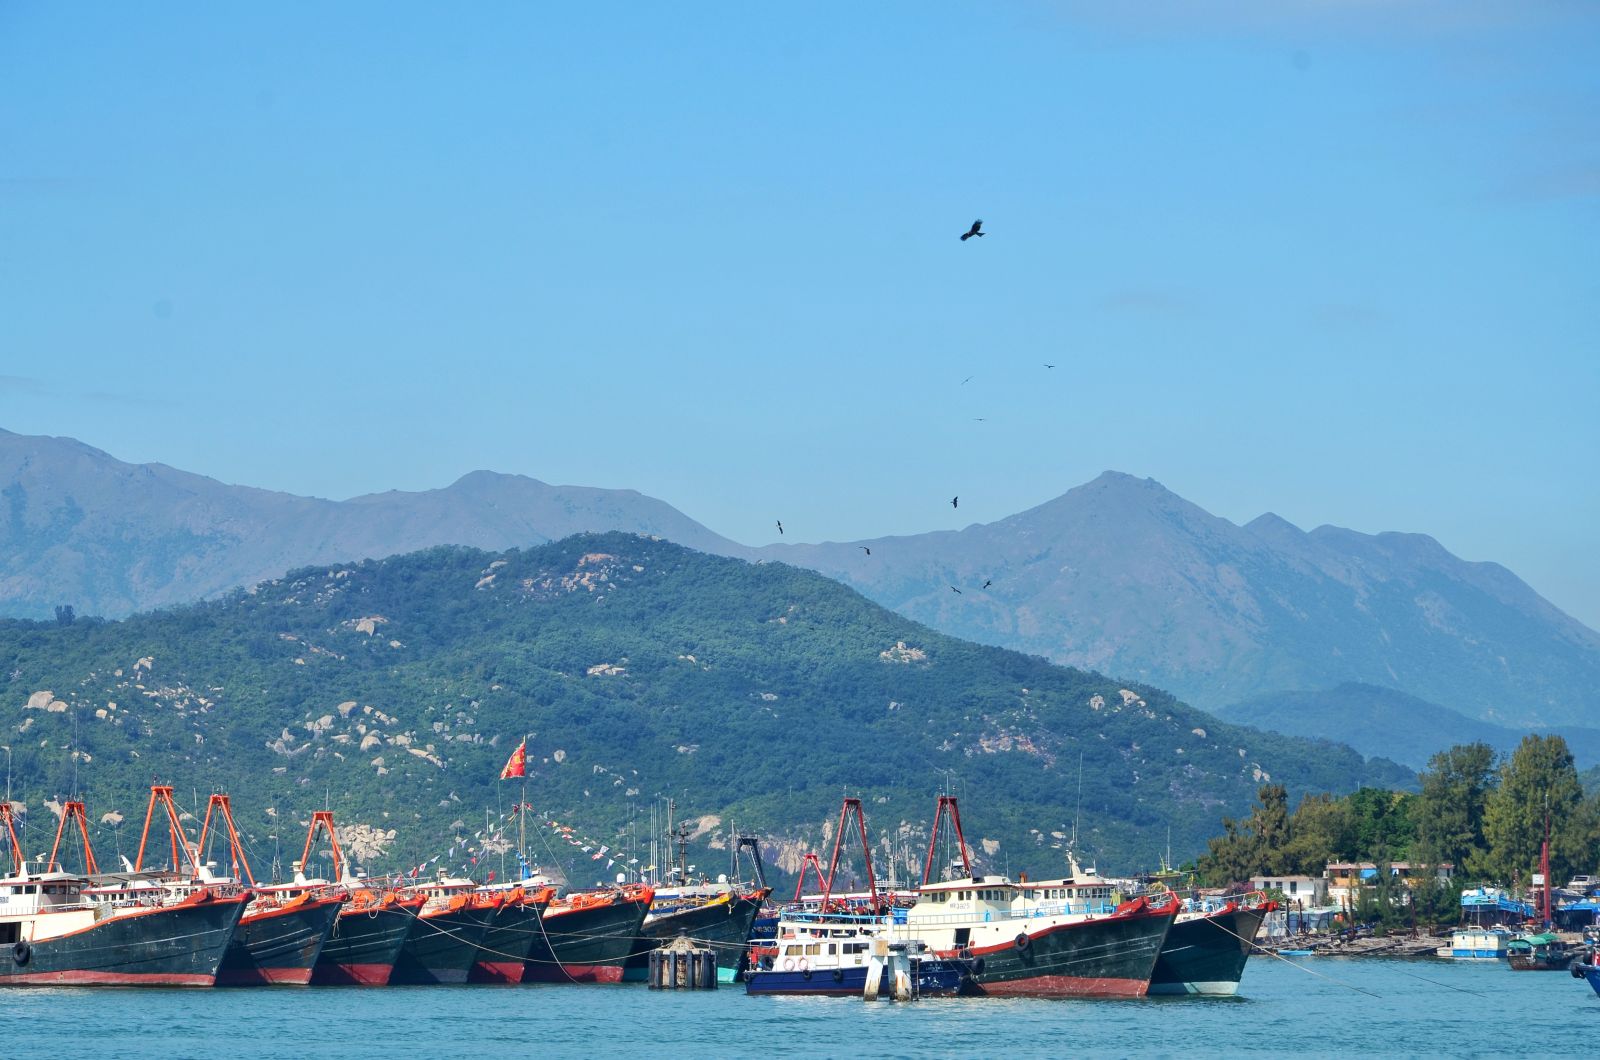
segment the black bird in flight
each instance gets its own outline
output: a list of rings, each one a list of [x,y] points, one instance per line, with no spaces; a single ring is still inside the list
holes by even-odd
[[[1053,364],[1044,364],[1043,366],[1048,369],[1052,369],[1056,366]]]
[[[775,523],[780,534],[783,535],[784,531],[783,526],[780,520]]]
[[[952,498],[951,503],[953,508],[958,508],[959,495]]]
[[[964,385],[971,380],[974,376],[968,376],[961,381],[961,385]]]
[[[866,546],[858,546],[865,552],[867,556],[871,556],[871,549]]]
[[[986,234],[980,230],[983,222],[979,219],[974,221],[968,231],[960,236],[960,241],[965,241],[974,236],[982,237]]]
[[[958,594],[962,594],[962,590],[954,586],[950,586],[952,592]]]
[[[982,587],[985,590],[989,588],[992,584],[992,580],[986,580]]]

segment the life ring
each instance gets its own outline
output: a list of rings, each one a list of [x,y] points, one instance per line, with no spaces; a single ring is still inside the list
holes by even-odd
[[[14,944],[12,952],[14,962],[19,966],[27,965],[31,957],[31,946],[27,940],[19,940]]]
[[[1018,951],[1025,951],[1029,946],[1031,941],[1029,937],[1026,933],[1021,933],[1014,939],[1014,945]]]
[[[844,974],[842,968],[835,968],[832,974],[833,980],[837,983],[842,983],[844,979]]]
[[[787,957],[783,960],[782,967],[783,971],[793,971],[796,963],[794,957]]]

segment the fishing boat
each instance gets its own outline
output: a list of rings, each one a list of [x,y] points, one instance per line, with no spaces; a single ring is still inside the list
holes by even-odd
[[[1236,994],[1259,927],[1276,905],[1260,893],[1208,902],[1187,899],[1168,933],[1153,970],[1148,993],[1155,996],[1178,995],[1230,996]]]
[[[1154,967],[1180,907],[1175,898],[1117,901],[1108,881],[1082,871],[1069,859],[1073,877],[1017,884],[1003,876],[974,874],[960,825],[959,808],[954,797],[940,795],[918,902],[905,913],[905,934],[926,944],[938,955],[974,961],[973,978],[977,993],[1055,997],[1142,997],[1148,992]],[[945,810],[967,876],[939,882],[929,880]]]
[[[890,969],[884,961],[873,961],[873,948],[896,938],[895,915],[849,912],[821,912],[792,909],[780,914],[774,944],[757,947],[744,978],[748,995],[848,996],[889,995]],[[972,963],[959,958],[909,957],[911,988],[917,996],[954,996],[970,989]],[[876,975],[877,981],[869,992],[868,977]]]
[[[1575,955],[1565,942],[1553,933],[1540,933],[1512,939],[1507,945],[1506,954],[1510,968],[1516,971],[1556,971],[1569,969]]]
[[[846,797],[843,803],[826,876],[815,854],[805,855],[793,901],[779,912],[773,940],[753,943],[745,979],[747,995],[886,996],[890,970],[880,958],[892,946],[919,951],[908,959],[909,989],[918,996],[946,996],[970,991],[974,963],[957,956],[926,953],[926,946],[909,938],[904,930],[905,909],[879,890],[860,799]],[[843,842],[853,819],[860,842],[867,890],[834,894]],[[803,894],[808,867],[815,870],[821,892],[810,897]]]
[[[13,872],[0,880],[0,985],[110,985],[213,986],[224,954],[244,911],[245,898],[202,888],[180,894],[138,874],[100,874],[91,850],[83,804],[74,800],[66,802],[51,853],[41,871],[33,871],[21,854],[9,803],[0,802],[0,820],[4,820],[13,860]],[[76,822],[82,839],[84,870],[80,873],[67,872],[57,859],[68,822]]]
[[[543,931],[527,957],[522,981],[616,983],[622,980],[625,965],[634,948],[653,898],[653,888],[640,884],[620,884],[614,887],[573,893],[555,899],[546,908],[540,921]]]
[[[502,896],[480,893],[474,880],[451,876],[441,868],[436,878],[423,884],[398,889],[402,897],[422,897],[421,907],[415,907],[411,928],[395,960],[389,984],[466,983],[471,970],[478,960],[480,948],[503,901]]]
[[[393,888],[351,874],[339,844],[331,811],[313,811],[302,858],[294,863],[294,885],[321,889],[330,886],[329,880],[306,877],[318,836],[324,832],[329,842],[333,879],[347,896],[313,967],[310,982],[315,985],[347,985],[380,986],[388,984],[401,949],[409,936],[425,898],[419,895],[403,894]]]
[[[211,839],[213,814],[217,816],[219,829],[226,827],[231,874],[222,881],[238,884],[241,876],[248,888],[249,903],[224,957],[216,979],[219,986],[279,985],[305,985],[311,982],[313,971],[348,895],[345,889],[334,886],[315,887],[300,883],[260,885],[256,882],[233,821],[229,796],[215,793],[209,799],[197,846],[202,859]],[[208,883],[217,881],[207,861],[197,865],[197,878]],[[165,788],[166,797],[174,828],[178,821],[176,810],[170,803],[171,788]],[[146,837],[150,821],[147,813]]]
[[[528,881],[480,888],[480,892],[498,897],[499,906],[479,948],[478,955],[468,974],[468,983],[519,983],[523,981],[529,957],[543,936],[542,915],[556,895],[556,888],[537,881]]]

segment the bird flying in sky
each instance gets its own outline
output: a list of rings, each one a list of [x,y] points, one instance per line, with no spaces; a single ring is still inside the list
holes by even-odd
[[[965,241],[974,236],[982,237],[986,234],[980,230],[983,222],[979,219],[974,221],[968,231],[960,236],[960,241]]]
[[[871,549],[866,546],[858,546],[865,552],[867,556],[871,556]]]
[[[962,594],[962,590],[954,586],[950,586],[952,592],[958,594]]]
[[[956,496],[951,499],[951,504],[953,508],[958,508],[959,496]]]
[[[1043,366],[1048,369],[1052,369],[1056,366],[1053,364],[1044,364]]]
[[[783,535],[784,531],[783,525],[780,520],[775,523],[780,534]]]
[[[992,584],[992,580],[986,580],[981,588],[987,590]]]

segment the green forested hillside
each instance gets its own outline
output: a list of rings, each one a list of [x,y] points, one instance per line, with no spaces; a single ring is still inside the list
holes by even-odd
[[[395,869],[445,851],[519,796],[517,785],[496,781],[509,750],[529,732],[530,803],[612,843],[634,807],[667,793],[714,848],[731,822],[769,835],[791,870],[801,850],[819,845],[844,793],[865,798],[873,833],[924,834],[934,793],[945,783],[961,792],[969,839],[991,866],[1036,874],[1058,870],[1082,775],[1081,845],[1109,868],[1152,866],[1170,831],[1175,854],[1197,853],[1225,815],[1242,815],[1267,777],[1297,793],[1411,784],[1410,772],[1331,743],[1289,738],[1220,723],[1154,690],[933,633],[810,571],[703,555],[660,540],[613,532],[498,555],[455,547],[296,573],[220,601],[110,621],[0,622],[0,677],[15,801],[27,804],[29,853],[55,828],[45,801],[83,792],[102,852],[132,849],[150,780],[173,783],[186,803],[214,788],[229,790],[257,854],[297,845],[308,812],[327,803],[359,838],[369,869]]]

